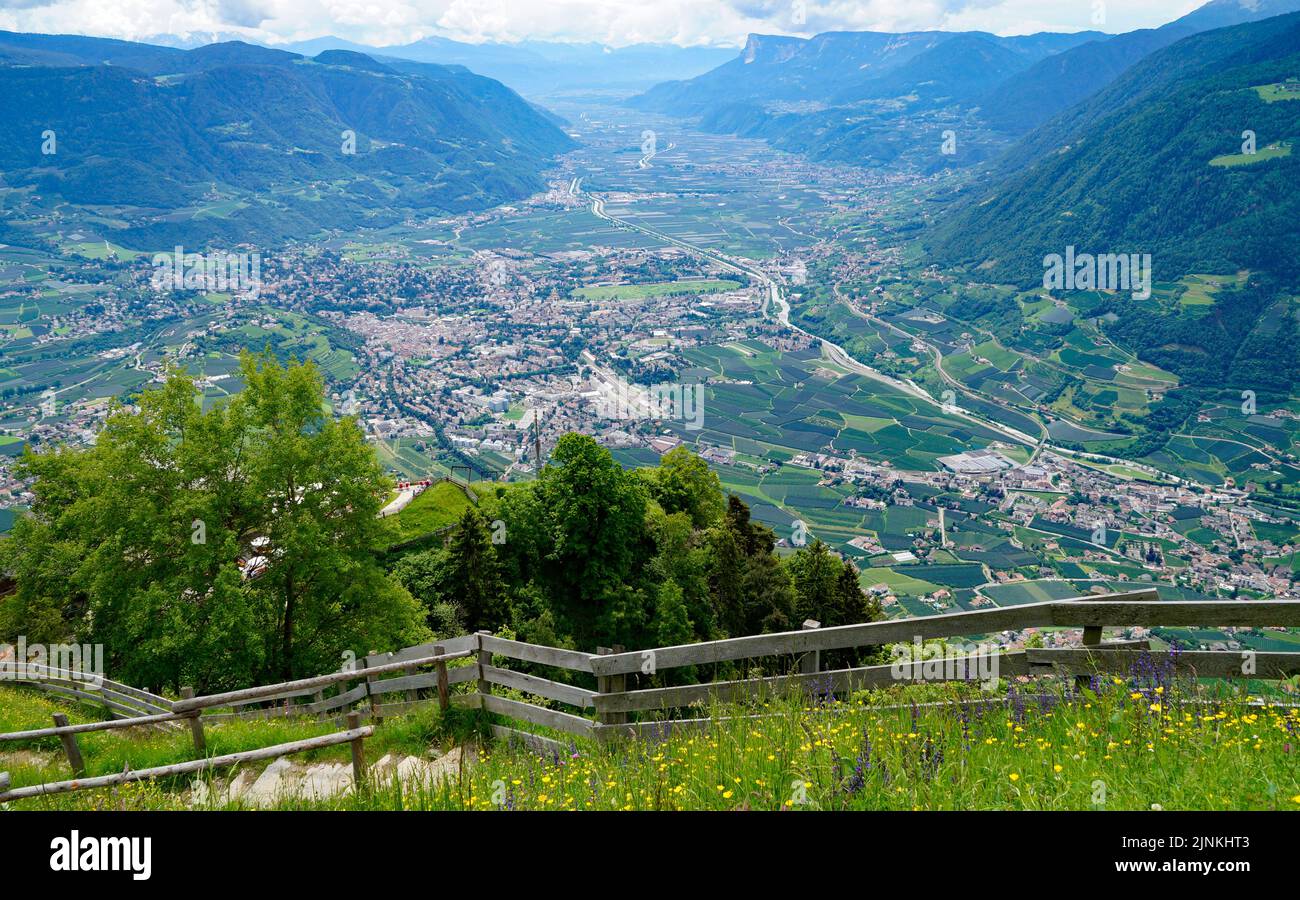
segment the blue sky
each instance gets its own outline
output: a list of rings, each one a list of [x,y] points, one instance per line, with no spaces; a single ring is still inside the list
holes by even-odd
[[[1201,5],[1197,0],[0,0],[0,29],[144,39],[156,35],[241,35],[271,44],[332,34],[373,45],[404,43],[424,36],[439,35],[470,41],[534,39],[599,42],[617,46],[644,41],[738,46],[749,32],[808,35],[831,30],[983,30],[1004,34],[1095,29],[1114,33],[1163,24]]]

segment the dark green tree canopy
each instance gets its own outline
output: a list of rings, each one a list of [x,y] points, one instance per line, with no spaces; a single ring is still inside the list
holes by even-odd
[[[282,366],[270,358],[245,355],[241,362],[244,392],[203,412],[192,379],[179,372],[140,396],[137,411],[115,409],[93,447],[26,456],[20,467],[34,478],[35,503],[4,543],[3,567],[17,575],[18,590],[0,604],[0,628],[44,639],[101,642],[116,678],[157,688],[191,684],[203,691],[311,674],[338,667],[342,653],[416,642],[427,634],[417,602],[383,571],[373,549],[384,544],[385,524],[375,516],[389,487],[354,419],[335,420],[324,414],[322,377],[312,364]]]

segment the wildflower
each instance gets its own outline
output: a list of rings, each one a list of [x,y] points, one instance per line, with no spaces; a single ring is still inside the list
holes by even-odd
[[[1020,779],[1020,775],[1017,773],[1011,773],[1009,777],[1012,782],[1016,782]]]

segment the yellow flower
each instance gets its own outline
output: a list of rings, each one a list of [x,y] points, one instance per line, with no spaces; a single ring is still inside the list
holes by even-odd
[[[734,793],[730,790],[726,790],[723,794],[724,799],[730,799]]]
[[[1018,773],[1011,773],[1009,777],[1012,782],[1015,782],[1019,780],[1020,776]]]
[[[1059,773],[1063,770],[1063,766],[1059,764],[1055,764],[1053,767],[1054,772]]]

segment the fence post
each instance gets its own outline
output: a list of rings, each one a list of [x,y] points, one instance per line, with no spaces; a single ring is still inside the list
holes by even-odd
[[[477,661],[478,661],[478,682],[477,689],[479,694],[485,696],[491,694],[491,685],[486,676],[485,667],[491,666],[492,654],[483,648],[482,635],[491,636],[492,632],[488,630],[479,630]]]
[[[626,691],[626,674],[618,674],[617,675],[597,676],[597,692],[601,694],[620,693]],[[606,711],[597,713],[600,724],[615,725],[627,724],[627,712]],[[609,655],[623,652],[623,647],[616,644],[613,648],[605,647],[597,647],[597,655]]]
[[[84,761],[74,734],[62,733],[59,737],[71,768],[74,778],[84,777],[85,773]],[[53,715],[54,726],[63,727],[69,724],[67,716],[61,713],[57,713]]]
[[[437,688],[439,707],[442,712],[446,712],[449,707],[449,684],[446,660],[438,660],[435,664],[437,676]],[[445,654],[445,647],[439,644],[434,646],[434,655],[439,656]]]
[[[354,792],[360,790],[367,777],[367,768],[364,754],[363,737],[357,736],[350,741],[351,755],[354,783]],[[360,714],[356,712],[349,712],[346,717],[347,730],[355,730],[361,727]]]
[[[378,699],[372,690],[372,686],[375,682],[375,678],[371,675],[366,675],[367,694],[369,695],[371,712],[371,721],[376,725],[381,725],[383,721],[383,717],[380,713]],[[364,662],[367,669],[372,665],[372,660],[379,652],[372,649]]]
[[[1082,642],[1084,648],[1099,647],[1102,642],[1103,626],[1084,626]],[[1089,674],[1075,674],[1075,691],[1081,691],[1089,686],[1091,677]]]
[[[1104,626],[1096,625],[1083,627],[1082,644],[1084,648],[1099,647],[1102,641]],[[1075,691],[1081,691],[1089,686],[1090,680],[1090,674],[1075,674]],[[1087,600],[1089,597],[1081,597],[1080,600]]]
[[[410,688],[405,693],[405,698],[408,703],[415,703],[418,699],[416,689]],[[403,674],[408,676],[416,674],[416,669],[413,667],[409,667],[403,670]]]
[[[800,659],[799,668],[800,673],[805,674],[811,674],[820,671],[820,651],[816,650],[806,651]],[[802,630],[815,630],[821,627],[820,622],[810,619],[806,619],[802,624]]]
[[[206,751],[205,737],[201,718],[202,710],[197,709],[185,715],[188,718],[195,750],[200,755],[204,755]],[[181,692],[182,699],[192,699],[195,695],[194,689],[190,687],[182,687]]]

